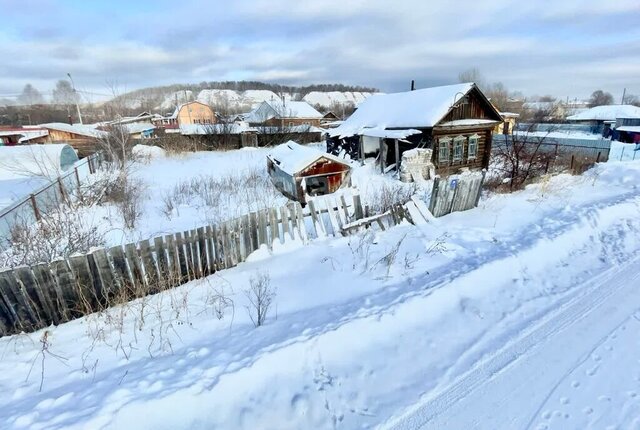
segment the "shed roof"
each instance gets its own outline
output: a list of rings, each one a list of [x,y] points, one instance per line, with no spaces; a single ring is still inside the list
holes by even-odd
[[[379,128],[383,129],[398,128],[428,128],[434,126],[445,117],[453,105],[476,86],[472,82],[452,85],[428,88],[412,91],[381,95],[373,95],[365,100],[352,115],[339,127],[330,131],[330,136],[350,136],[360,134],[365,128]]]
[[[77,124],[72,125],[65,123],[47,123],[39,125],[40,127],[48,129],[61,131],[75,134],[90,137],[97,138],[104,137],[108,134],[105,131],[99,130],[95,127],[91,125]]]
[[[325,158],[349,167],[349,162],[345,160],[328,153],[323,152],[307,146],[303,146],[291,140],[283,144],[277,146],[269,153],[267,157],[277,164],[281,170],[293,176],[301,171],[321,158]]]
[[[607,120],[614,121],[618,118],[640,118],[640,108],[632,105],[604,105],[595,107],[568,117],[567,120],[578,121],[603,121]]]
[[[305,101],[287,101],[284,103],[280,100],[270,100],[264,101],[258,105],[255,109],[245,116],[245,120],[252,123],[259,123],[264,122],[272,118],[292,118],[315,119],[321,119],[323,115]]]
[[[622,126],[615,129],[618,131],[628,132],[635,133],[640,133],[640,126]]]

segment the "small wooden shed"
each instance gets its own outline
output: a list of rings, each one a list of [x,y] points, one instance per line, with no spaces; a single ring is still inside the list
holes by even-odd
[[[327,153],[290,141],[274,148],[267,156],[267,164],[268,172],[276,188],[289,198],[305,205],[307,196],[315,196],[333,193],[349,182],[351,168],[349,162]]]

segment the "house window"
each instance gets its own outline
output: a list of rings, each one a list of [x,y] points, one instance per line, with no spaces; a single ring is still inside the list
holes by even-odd
[[[453,161],[458,161],[462,160],[463,156],[464,144],[466,137],[462,136],[459,136],[454,139],[453,144]]]
[[[473,135],[469,137],[468,152],[468,160],[472,160],[476,159],[478,146],[479,136],[477,135]]]
[[[439,139],[439,144],[438,161],[440,164],[444,164],[448,163],[449,159],[449,147],[451,140],[450,138]]]

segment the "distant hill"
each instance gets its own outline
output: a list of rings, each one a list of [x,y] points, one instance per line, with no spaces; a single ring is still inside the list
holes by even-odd
[[[371,95],[379,91],[374,88],[336,84],[323,84],[298,87],[249,81],[230,81],[226,82],[203,82],[199,84],[184,85],[180,84],[140,89],[123,94],[107,103],[118,105],[127,110],[142,110],[166,113],[174,109],[176,105],[188,101],[197,100],[229,113],[247,112],[252,109],[255,105],[265,101],[284,98],[288,100],[304,100],[323,111],[355,106]]]

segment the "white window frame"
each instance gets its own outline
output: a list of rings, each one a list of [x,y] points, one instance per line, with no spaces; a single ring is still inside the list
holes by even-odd
[[[438,164],[449,164],[449,159],[450,151],[449,147],[452,140],[450,137],[447,137],[438,139]],[[443,149],[446,149],[444,157],[443,155]]]
[[[480,137],[478,134],[473,134],[475,135],[469,136],[468,147],[468,155],[467,159],[470,160],[475,160],[477,157],[478,146]],[[473,147],[473,152],[472,150]]]
[[[453,139],[453,155],[452,159],[454,162],[458,161],[462,161],[464,156],[464,142],[466,141],[466,137],[461,135]]]

